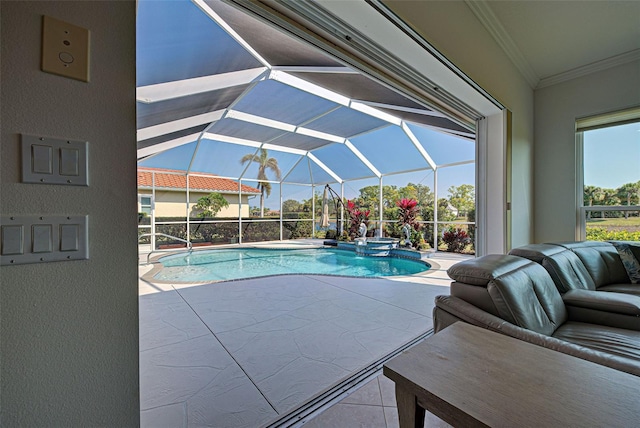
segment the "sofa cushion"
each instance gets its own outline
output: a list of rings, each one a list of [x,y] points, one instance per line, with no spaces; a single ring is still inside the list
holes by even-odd
[[[455,281],[450,284],[450,294],[467,302],[473,303],[473,305],[493,315],[498,316],[498,311],[493,301],[486,288],[481,286],[471,285]]]
[[[512,249],[509,254],[520,256],[541,264],[550,274],[559,291],[563,293],[573,289],[580,289],[595,290],[595,284],[589,273],[578,256],[570,250],[561,245],[549,244],[530,244],[525,246]]]
[[[530,261],[519,257],[504,255],[492,254],[478,258],[467,260],[453,265],[446,271],[450,278],[456,281],[472,285],[486,287],[489,282],[500,275],[531,263]]]
[[[598,288],[598,291],[603,291],[621,293],[629,294],[633,295],[640,296],[640,286],[637,284],[626,283],[620,284],[611,284]]]
[[[560,295],[553,281],[546,270],[541,265],[532,262],[528,264],[517,268],[494,279],[488,284],[487,289],[498,311],[498,315],[507,321],[520,327],[546,335],[551,335],[562,324],[568,319],[567,311]]]
[[[552,244],[530,244],[515,248],[509,251],[509,255],[514,255],[526,258],[535,262],[541,264],[545,258],[567,250],[563,247]]]
[[[563,302],[567,305],[577,307],[586,308],[609,313],[614,313],[628,315],[636,317],[640,317],[640,298],[636,296],[627,296],[617,293],[604,293],[596,291],[586,290],[571,290],[562,296]]]
[[[640,283],[640,246],[633,244],[627,242],[617,241],[609,241],[616,249],[619,255],[631,282],[635,284]]]
[[[541,264],[549,273],[560,292],[564,293],[570,290],[577,289],[596,290],[596,285],[590,274],[578,256],[573,252],[563,248],[562,251],[544,258]]]
[[[640,331],[629,330],[592,324],[573,322],[567,322],[555,331],[553,337],[595,350],[618,356],[626,359],[630,359],[640,363]]]
[[[616,249],[610,242],[590,241],[581,241],[579,242],[561,242],[557,244],[573,251],[580,259],[589,273],[595,284],[596,289],[609,284],[629,282],[629,278]]]

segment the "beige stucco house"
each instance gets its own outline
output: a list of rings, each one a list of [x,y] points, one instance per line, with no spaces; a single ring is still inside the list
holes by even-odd
[[[157,217],[184,217],[187,207],[187,180],[184,171],[155,168],[139,169],[137,175],[138,201],[138,211]],[[189,176],[189,202],[188,211],[190,217],[197,217],[201,210],[196,209],[195,206],[200,198],[214,192],[220,193],[230,205],[218,212],[217,217],[237,217],[240,209],[240,216],[249,217],[249,206],[253,198],[260,194],[260,190],[246,185],[239,187],[238,182],[209,174],[195,173]]]

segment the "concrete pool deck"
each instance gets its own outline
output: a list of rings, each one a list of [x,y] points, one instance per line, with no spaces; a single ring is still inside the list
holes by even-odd
[[[149,427],[209,426],[240,427],[269,426],[283,421],[283,417],[304,403],[318,399],[324,391],[339,384],[344,385],[347,378],[380,360],[396,349],[427,333],[432,327],[431,313],[435,295],[448,293],[449,280],[445,270],[453,264],[468,257],[447,253],[432,254],[434,268],[426,275],[374,279],[302,275],[291,275],[205,284],[159,284],[140,279],[140,309],[141,425]],[[382,388],[389,388],[386,378],[377,379],[374,366],[367,379],[374,379],[352,394],[347,388],[332,401],[340,401],[323,412],[310,412],[297,422],[315,426],[334,426],[330,421],[337,417],[348,426],[394,426],[394,406],[388,397],[385,401]],[[256,246],[318,246],[318,241],[303,240],[249,245]],[[371,399],[371,393],[377,389],[381,393],[378,401]],[[141,276],[151,269],[151,265],[140,265]],[[353,424],[343,419],[351,415]]]

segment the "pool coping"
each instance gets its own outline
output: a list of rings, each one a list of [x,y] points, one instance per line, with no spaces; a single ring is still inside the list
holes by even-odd
[[[381,276],[375,277],[365,277],[353,275],[324,274],[310,273],[291,273],[264,275],[245,278],[240,278],[224,280],[194,281],[188,281],[162,280],[155,278],[155,275],[162,270],[163,266],[158,260],[168,256],[186,252],[183,248],[179,251],[171,252],[166,252],[152,256],[147,264],[152,264],[153,268],[139,277],[146,282],[158,284],[187,286],[191,285],[195,286],[200,285],[250,280],[264,278],[280,276],[290,276],[294,275],[303,276],[333,277],[354,278],[365,278],[373,280],[382,279],[415,278],[425,277],[441,269],[440,265],[431,259],[427,260],[428,256],[421,254],[421,258],[409,257],[398,255],[392,257],[411,260],[429,265],[431,267],[423,272],[410,275]],[[330,248],[326,245],[301,244],[286,246],[288,245],[266,245],[244,244],[240,246],[236,244],[232,246],[204,247],[194,248],[193,252],[238,249],[290,250],[297,249]],[[341,251],[350,251],[345,249],[341,249]]]

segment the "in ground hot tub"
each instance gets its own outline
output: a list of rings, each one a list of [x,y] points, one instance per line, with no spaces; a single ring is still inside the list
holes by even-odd
[[[383,257],[390,256],[392,250],[398,248],[399,243],[399,239],[393,238],[384,238],[374,237],[372,238],[356,238],[354,242],[338,242],[338,248],[355,250],[356,254],[364,256],[379,256]]]

